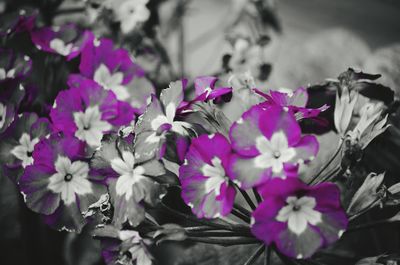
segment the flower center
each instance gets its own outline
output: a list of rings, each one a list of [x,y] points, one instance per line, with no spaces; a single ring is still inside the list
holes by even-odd
[[[273,154],[274,158],[278,159],[281,155],[280,151],[274,151]]]
[[[64,176],[64,180],[67,182],[71,181],[73,177],[73,175],[69,173],[68,173]]]
[[[222,161],[218,157],[214,157],[211,161],[212,165],[206,164],[201,168],[201,170],[204,176],[208,177],[208,178],[205,183],[205,192],[208,193],[214,191],[218,197],[219,193],[220,195],[220,188],[222,184],[226,182],[225,175],[225,171],[222,165]]]
[[[299,198],[295,196],[289,196],[286,200],[287,205],[281,208],[276,217],[276,220],[282,222],[287,222],[289,230],[294,233],[298,235],[302,234],[307,228],[308,224],[312,225],[316,225],[322,221],[322,217],[321,213],[313,209],[316,207],[316,200],[314,197],[304,196]]]

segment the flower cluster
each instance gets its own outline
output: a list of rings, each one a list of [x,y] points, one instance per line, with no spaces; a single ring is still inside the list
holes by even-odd
[[[47,224],[56,229],[79,233],[89,222],[95,238],[101,239],[103,257],[108,264],[152,264],[151,246],[166,240],[186,240],[227,245],[244,242],[264,245],[289,259],[309,259],[322,248],[337,242],[348,227],[349,214],[342,206],[341,192],[335,181],[339,179],[343,181],[350,174],[354,164],[334,163],[336,157],[343,155],[342,142],[362,150],[376,137],[386,130],[388,118],[384,104],[371,101],[362,108],[358,120],[354,118],[353,111],[364,90],[355,88],[362,78],[372,79],[376,77],[350,70],[341,75],[338,81],[325,87],[337,86],[334,114],[329,121],[341,138],[338,149],[333,158],[322,165],[318,173],[311,171],[309,166],[318,155],[319,143],[316,135],[304,133],[303,123],[327,113],[330,106],[322,104],[317,107],[309,105],[309,89],[299,88],[293,91],[284,89],[264,91],[255,87],[248,73],[244,82],[230,78],[231,87],[215,76],[203,76],[188,80],[177,80],[162,88],[154,86],[142,68],[126,49],[118,47],[112,39],[96,37],[94,33],[71,24],[58,27],[36,27],[35,16],[20,14],[19,19],[2,34],[11,35],[26,34],[32,45],[31,57],[9,49],[0,48],[0,150],[1,174],[10,177],[23,195],[27,207],[40,215]],[[27,95],[32,87],[32,65],[38,65],[43,58],[60,64],[67,73],[61,80],[62,87],[50,89],[57,92],[53,99],[36,114],[37,107]],[[148,19],[147,1],[117,1],[120,5],[107,1],[103,4],[114,10],[122,31],[126,33]],[[245,87],[247,98],[239,118],[232,121],[227,118],[221,106],[232,107],[231,98],[243,92],[236,85]],[[176,224],[166,224],[158,219],[163,211],[204,226],[198,227],[182,227]],[[181,211],[170,207],[164,197],[177,191],[181,194],[181,201],[188,206]],[[354,215],[362,214],[365,209],[356,209],[364,204],[352,202],[349,208]],[[201,231],[211,234],[209,241],[199,236]],[[222,232],[223,241],[214,241]],[[359,191],[354,197],[362,197]]]

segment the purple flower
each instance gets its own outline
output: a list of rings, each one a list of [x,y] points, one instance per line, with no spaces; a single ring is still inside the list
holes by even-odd
[[[45,118],[40,118],[34,113],[25,113],[15,119],[8,129],[0,136],[0,157],[2,172],[5,175],[9,176],[14,182],[18,182],[20,176],[23,172],[24,168],[34,163],[32,155],[35,145],[42,139],[50,133],[50,126],[49,121]]]
[[[113,126],[129,125],[134,118],[133,110],[123,102],[118,101],[112,91],[105,90],[96,83],[88,79],[83,79],[77,83],[70,80],[69,84],[71,87],[69,90],[61,91],[55,100],[55,104],[51,110],[50,115],[56,130],[61,131],[69,135],[74,135],[79,139],[85,142],[92,147],[99,147],[104,133],[113,129]]]
[[[82,213],[87,211],[89,206],[99,200],[100,196],[106,192],[105,186],[95,181],[98,178],[97,173],[89,168],[89,164],[83,160],[86,156],[85,149],[85,144],[72,136],[62,136],[58,134],[53,134],[47,139],[42,139],[35,147],[33,154],[34,164],[26,167],[24,173],[20,179],[20,189],[23,194],[27,205],[31,210],[44,215],[47,223],[56,229],[81,232],[80,231],[85,223]]]
[[[111,225],[106,225],[103,227],[97,228],[94,232],[94,236],[101,239],[102,255],[107,265],[132,264],[151,265],[153,257],[152,256],[148,249],[152,242],[148,239],[142,238],[137,231],[131,230],[121,230]]]
[[[313,159],[318,151],[318,143],[316,137],[311,135],[301,136],[301,131],[300,127],[291,111],[277,106],[269,106],[265,108],[258,106],[254,106],[242,115],[240,119],[231,126],[230,133],[232,147],[236,154],[232,156],[229,169],[231,175],[240,186],[245,189],[260,185],[267,180],[275,177],[284,178],[297,176],[298,167],[300,163],[303,163]]]
[[[269,95],[262,92],[255,88],[256,93],[264,97],[264,98],[268,100],[260,105],[277,105],[282,107],[286,107],[292,110],[297,120],[300,120],[306,118],[311,118],[316,117],[322,112],[329,108],[326,104],[321,107],[316,109],[308,108],[306,107],[308,102],[308,94],[306,89],[300,87],[293,91],[286,89],[281,89],[278,91],[271,90]]]
[[[275,244],[279,251],[288,256],[300,259],[312,256],[319,248],[328,246],[338,240],[347,227],[348,221],[345,212],[342,208],[340,202],[340,192],[337,186],[332,183],[325,183],[313,186],[308,186],[297,179],[293,178],[283,179],[274,179],[266,183],[259,191],[264,200],[253,213],[251,232],[258,238],[268,244]]]
[[[46,27],[31,31],[31,37],[32,41],[36,46],[39,49],[47,52],[56,53],[67,57],[67,60],[70,60],[78,56],[86,45],[94,40],[94,35],[89,31],[85,31],[78,29],[75,25],[71,24],[67,24],[62,26]]]
[[[91,162],[92,167],[106,176],[112,201],[114,206],[113,224],[120,228],[126,222],[133,226],[139,225],[144,219],[144,204],[153,205],[157,203],[164,191],[162,186],[154,180],[166,173],[163,164],[158,160],[151,160],[143,162],[138,162],[135,158],[133,149],[126,139],[113,136],[108,136],[102,143],[101,148],[97,150]]]
[[[2,14],[0,18],[0,36],[4,36],[22,32],[29,31],[33,29],[35,25],[36,19],[38,15],[38,11],[34,9],[21,9],[10,14]]]
[[[135,144],[136,156],[139,160],[147,160],[152,158],[157,155],[162,156],[166,135],[168,133],[173,133],[183,137],[188,136],[188,131],[192,126],[188,123],[183,121],[177,120],[177,110],[183,101],[183,90],[187,81],[177,81],[171,83],[170,86],[162,91],[160,96],[160,100],[154,95],[144,114],[140,116],[135,130],[136,134]],[[178,139],[177,142],[184,144],[185,142]]]
[[[231,153],[231,146],[227,139],[221,134],[203,135],[197,138],[193,139],[186,157],[185,163],[179,168],[179,176],[182,187],[182,197],[187,205],[192,208],[192,212],[200,218],[214,218],[227,215],[232,209],[236,192],[227,175],[226,171]]]
[[[118,100],[122,100],[129,103],[141,114],[146,106],[151,94],[155,93],[154,87],[146,78],[143,69],[138,65],[133,62],[131,57],[127,50],[123,49],[115,49],[111,40],[103,38],[99,40],[96,39],[88,44],[82,51],[81,62],[79,68],[82,75],[95,81],[107,90],[112,90],[116,95]]]

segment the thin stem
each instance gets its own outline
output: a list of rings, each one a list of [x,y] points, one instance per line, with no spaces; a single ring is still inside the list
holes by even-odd
[[[265,253],[265,258],[264,265],[271,265],[271,247],[267,246],[264,248],[266,248]]]
[[[200,224],[205,226],[209,226],[217,228],[224,230],[237,231],[241,231],[244,229],[243,225],[234,225],[226,223],[227,224],[222,224],[214,222],[210,220],[205,220],[199,219],[193,216],[185,214],[176,210],[171,208],[163,203],[161,203],[161,205],[164,209],[166,211],[169,213],[174,214],[175,216],[183,218],[194,223]]]
[[[342,140],[344,139],[340,139],[339,144],[337,149],[334,153],[333,155],[329,160],[311,180],[309,183],[309,184],[313,184],[314,181],[318,179],[318,178],[329,166],[335,159],[336,157],[340,152],[344,141]]]
[[[252,210],[255,210],[256,209],[256,205],[253,202],[250,197],[245,190],[240,189],[242,188],[237,187],[237,188],[244,198]]]
[[[220,230],[220,228],[213,227],[207,226],[196,226],[192,227],[185,227],[184,229],[189,232],[196,232],[209,231]]]
[[[234,208],[241,212],[243,214],[249,217],[251,216],[251,212],[247,210],[247,209],[236,203],[234,203]]]
[[[255,263],[260,255],[264,252],[265,248],[264,244],[260,245],[257,249],[249,258],[244,264],[245,265],[251,265]]]
[[[229,231],[198,231],[194,232],[187,232],[188,237],[189,236],[198,237],[239,237],[254,238],[250,231],[246,232],[245,231],[241,232]]]
[[[258,244],[261,242],[254,238],[243,238],[237,237],[229,238],[207,238],[197,237],[189,236],[191,237],[187,237],[187,240],[195,242],[199,242],[209,244],[215,244],[225,246],[239,245],[252,244]]]
[[[179,18],[179,36],[178,43],[179,51],[178,58],[179,56],[180,72],[181,78],[183,78],[185,74],[185,34],[184,25],[185,5],[186,0],[180,0],[180,2],[178,6],[178,12],[177,12],[180,17]]]
[[[262,199],[256,188],[253,188],[253,193],[255,197],[258,204],[260,204],[262,201]]]
[[[239,211],[235,209],[232,209],[231,214],[232,214],[237,217],[244,221],[244,222],[249,223],[250,223],[250,217],[246,215],[245,215]]]
[[[361,230],[374,228],[375,227],[383,225],[398,224],[400,224],[400,220],[396,220],[386,219],[385,220],[381,220],[370,222],[371,223],[362,224],[350,227],[346,232],[346,234]]]

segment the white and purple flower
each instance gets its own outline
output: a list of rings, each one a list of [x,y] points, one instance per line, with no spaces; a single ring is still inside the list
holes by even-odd
[[[30,165],[34,162],[32,154],[36,144],[50,133],[50,122],[45,118],[40,118],[34,113],[24,113],[16,118],[10,126],[0,137],[0,157],[2,174],[6,175],[11,178],[14,182],[18,182],[19,178],[23,172],[23,169]]]
[[[299,164],[312,160],[318,152],[318,142],[315,136],[310,135],[302,136],[300,127],[291,111],[287,109],[277,106],[267,106],[269,107],[254,106],[242,115],[240,119],[231,126],[230,133],[232,147],[236,154],[232,156],[229,169],[231,175],[239,186],[245,189],[258,186],[269,179],[277,177],[282,178],[297,176]]]
[[[105,90],[96,83],[88,79],[82,79],[81,82],[75,83],[70,80],[69,84],[71,88],[65,91],[61,91],[56,98],[55,103],[50,113],[55,129],[63,132],[67,134],[72,135],[85,142],[92,147],[99,147],[104,133],[112,130],[115,125],[118,128],[123,125],[129,125],[134,119],[133,109],[124,102],[118,101],[112,91]]]
[[[94,40],[94,35],[89,31],[85,31],[78,29],[78,27],[72,24],[67,24],[62,26],[46,27],[41,28],[31,31],[31,37],[32,41],[36,46],[39,49],[47,52],[59,54],[66,57],[68,61],[72,59],[79,55],[86,45]]]
[[[90,169],[88,164],[84,159],[86,155],[85,150],[85,144],[72,136],[61,136],[57,134],[53,134],[47,139],[42,139],[35,147],[33,154],[34,163],[26,168],[24,173],[20,179],[20,189],[24,196],[27,206],[32,210],[38,213],[45,215],[45,221],[51,226],[59,230],[80,231],[86,222],[82,216],[83,212],[87,211],[89,206],[99,200],[100,196],[106,192],[105,186],[96,180],[100,178],[96,172]]]
[[[119,230],[118,228],[111,225],[106,225],[103,227],[97,228],[94,232],[94,236],[101,239],[102,255],[107,265],[132,264],[151,265],[153,258],[149,250],[149,246],[153,243],[148,239],[142,238],[138,232],[133,230]]]
[[[295,178],[289,178],[284,180],[280,179],[274,179],[267,182],[259,191],[264,200],[252,214],[252,225],[251,230],[254,236],[268,244],[275,244],[278,250],[287,256],[300,259],[310,257],[319,249],[327,246],[338,240],[346,229],[348,222],[346,212],[341,208],[339,187],[332,183],[325,183],[313,186],[308,186]]]
[[[149,98],[155,91],[153,86],[145,76],[144,70],[138,65],[133,62],[131,57],[127,50],[123,49],[115,49],[112,41],[104,38],[99,40],[95,39],[91,42],[83,49],[79,68],[80,74],[87,78],[92,79],[107,90],[112,90],[118,99],[129,103],[135,109],[137,113],[143,113]]]
[[[289,89],[281,89],[277,91],[270,90],[268,95],[255,88],[256,93],[264,97],[267,101],[260,104],[263,105],[277,105],[282,107],[286,107],[292,110],[297,120],[300,120],[306,118],[313,118],[318,116],[322,112],[329,108],[326,104],[321,107],[316,109],[312,108],[307,108],[307,105],[309,98],[307,90],[302,87],[300,87],[293,91]]]
[[[197,138],[193,139],[184,163],[179,170],[179,176],[182,187],[182,197],[186,204],[190,206],[194,214],[200,218],[214,218],[228,215],[232,209],[235,197],[236,191],[227,174],[227,168],[231,153],[231,146],[227,139],[221,134],[213,135],[202,135]]]

